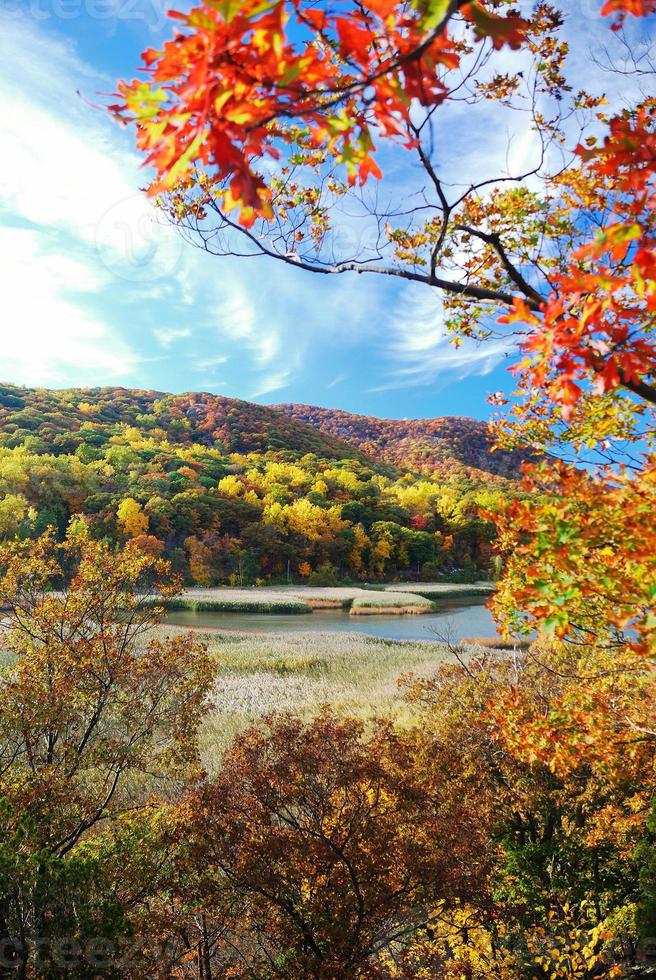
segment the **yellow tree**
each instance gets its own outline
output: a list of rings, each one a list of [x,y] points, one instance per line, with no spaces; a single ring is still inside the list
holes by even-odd
[[[117,510],[117,522],[124,535],[129,538],[134,538],[148,533],[149,520],[142,507],[137,501],[130,497],[126,497],[121,502]]]

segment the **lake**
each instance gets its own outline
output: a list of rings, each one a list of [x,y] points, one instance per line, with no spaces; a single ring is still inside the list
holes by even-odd
[[[214,628],[254,633],[307,632],[342,632],[361,633],[386,639],[439,641],[445,639],[456,641],[469,637],[494,638],[498,636],[496,626],[484,601],[465,597],[439,600],[439,611],[424,615],[390,615],[352,616],[341,610],[320,610],[307,615],[170,611],[165,620],[173,624],[198,628]]]

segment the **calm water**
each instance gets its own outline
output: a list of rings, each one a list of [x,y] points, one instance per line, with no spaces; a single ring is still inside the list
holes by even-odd
[[[497,636],[495,624],[483,601],[464,598],[439,600],[439,612],[426,615],[412,616],[377,615],[373,616],[352,616],[340,610],[317,611],[310,614],[293,615],[285,614],[244,614],[180,611],[170,612],[166,618],[169,623],[199,628],[212,627],[249,632],[308,632],[312,631],[355,632],[389,639],[438,641],[445,638],[455,641],[467,637],[493,638]]]

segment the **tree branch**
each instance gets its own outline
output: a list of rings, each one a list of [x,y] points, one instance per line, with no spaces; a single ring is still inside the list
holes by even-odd
[[[339,275],[347,272],[372,273],[400,278],[409,281],[419,282],[450,294],[482,301],[496,302],[508,306],[513,306],[514,295],[507,292],[443,279],[431,273],[426,274],[389,266],[376,266],[355,261],[326,265],[315,264],[306,261],[294,254],[282,254],[268,247],[249,230],[231,220],[218,206],[215,201],[210,204],[226,226],[248,238],[256,249],[258,254],[273,258],[299,269],[323,275]],[[540,310],[543,300],[536,292],[537,300],[528,298],[528,307],[536,313]],[[204,239],[203,246],[206,251],[211,251]]]
[[[467,225],[458,224],[456,229],[479,239],[492,247],[510,278],[528,299],[538,304],[538,310],[545,301],[538,291],[532,287],[511,261],[497,233],[487,233]]]

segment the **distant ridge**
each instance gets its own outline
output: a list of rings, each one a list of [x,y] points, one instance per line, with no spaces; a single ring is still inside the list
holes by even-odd
[[[30,388],[0,383],[0,445],[11,446],[22,444],[29,437],[42,443],[42,449],[59,454],[73,452],[87,437],[81,430],[92,425],[101,426],[103,435],[110,438],[113,426],[130,425],[147,432],[153,427],[163,431],[174,443],[182,445],[194,443],[218,448],[227,453],[241,453],[287,450],[297,453],[315,453],[328,458],[351,458],[360,456],[357,449],[328,433],[323,433],[315,427],[262,405],[203,392],[197,393],[171,394],[158,391],[112,387],[52,389]]]
[[[479,479],[517,479],[522,458],[520,453],[494,452],[485,422],[465,417],[399,420],[380,419],[339,410],[299,404],[263,405],[205,392],[173,394],[158,391],[116,387],[49,389],[0,384],[0,446],[28,445],[33,451],[67,455],[89,440],[92,426],[94,443],[100,447],[126,426],[132,426],[144,433],[162,431],[171,442],[182,447],[194,444],[218,449],[225,454],[263,452],[314,454],[327,459],[358,459],[404,471]]]
[[[325,434],[342,440],[370,457],[398,468],[430,474],[458,472],[463,475],[477,476],[483,473],[511,479],[517,478],[524,457],[518,452],[493,451],[486,423],[472,418],[456,416],[424,419],[388,420],[305,404],[285,403],[271,406],[296,421],[312,425]]]

